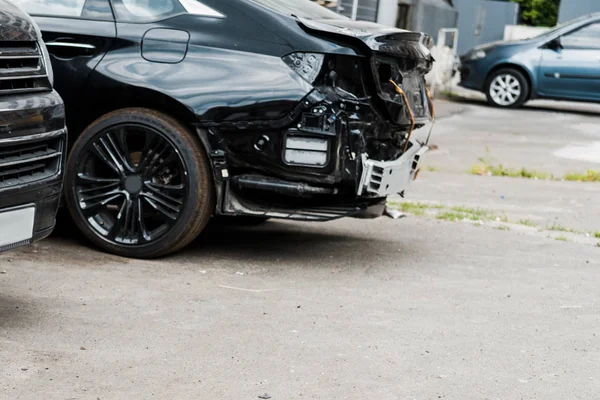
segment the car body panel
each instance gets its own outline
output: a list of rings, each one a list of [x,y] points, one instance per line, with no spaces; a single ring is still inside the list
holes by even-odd
[[[541,96],[563,98],[567,99],[600,100],[600,50],[567,49],[555,50],[545,48],[540,50],[541,54],[541,61],[539,71],[539,87],[538,91]]]
[[[116,29],[114,21],[105,21],[50,17],[35,17],[36,21],[43,33],[44,40],[52,57],[52,61],[55,73],[56,88],[64,99],[67,109],[67,113],[76,113],[80,112],[75,106],[79,104],[78,100],[84,85],[89,75],[98,65],[107,52],[112,46],[116,37]]]
[[[513,67],[524,73],[531,84],[529,98],[545,98],[596,101],[600,100],[600,50],[594,49],[567,49],[555,48],[550,44],[564,36],[588,25],[600,22],[600,14],[593,14],[564,24],[537,38],[516,41],[494,42],[476,47],[461,57],[461,86],[478,91],[484,91],[487,79],[491,72],[503,67]],[[471,56],[480,50],[486,52],[486,57],[481,59],[475,59]]]

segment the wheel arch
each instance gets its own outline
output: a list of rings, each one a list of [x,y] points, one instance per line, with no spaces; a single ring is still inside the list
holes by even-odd
[[[90,92],[94,93],[93,98],[89,100],[78,110],[76,118],[69,119],[69,115],[67,115],[67,120],[70,130],[70,146],[74,142],[84,129],[100,117],[111,112],[126,108],[147,108],[160,112],[173,118],[184,125],[193,132],[196,133],[196,129],[193,125],[199,120],[193,111],[177,100],[155,90],[144,88],[136,88],[133,90],[129,88],[116,88],[114,89],[91,90]],[[205,151],[209,154],[204,142],[198,139]]]
[[[515,63],[505,62],[494,66],[488,73],[485,80],[485,85],[486,89],[491,76],[496,72],[502,69],[513,69],[519,72],[524,76],[527,81],[529,88],[527,96],[527,100],[534,99],[535,97],[535,92],[533,76],[529,70],[523,66]]]

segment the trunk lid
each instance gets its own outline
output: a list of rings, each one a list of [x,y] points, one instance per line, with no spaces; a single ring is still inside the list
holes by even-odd
[[[359,41],[368,47],[373,52],[402,57],[406,57],[430,63],[434,61],[430,50],[433,45],[433,41],[430,35],[419,32],[415,32],[389,27],[371,22],[347,20],[343,19],[327,20],[311,20],[302,18],[298,18],[300,25],[306,30],[326,35],[340,36],[350,40]]]
[[[370,72],[377,91],[378,103],[387,111],[390,122],[397,125],[412,126],[428,122],[433,117],[426,89],[425,76],[431,69],[434,60],[430,50],[434,43],[430,36],[424,33],[408,31],[384,26],[374,23],[342,19],[324,20],[318,21],[298,18],[298,22],[304,30],[313,35],[337,40],[361,49],[363,54],[369,58]],[[405,94],[398,92],[399,87]]]

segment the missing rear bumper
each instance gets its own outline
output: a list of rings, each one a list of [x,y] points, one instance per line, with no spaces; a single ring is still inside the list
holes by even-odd
[[[377,161],[368,159],[366,154],[362,155],[363,170],[357,193],[358,196],[381,197],[385,197],[389,195],[403,192],[415,178],[420,168],[421,156],[430,149],[426,146],[414,143],[409,150],[397,160],[393,161]]]

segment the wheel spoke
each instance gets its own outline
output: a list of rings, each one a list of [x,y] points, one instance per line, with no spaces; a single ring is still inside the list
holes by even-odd
[[[107,142],[104,138],[100,138],[97,142],[93,143],[92,148],[92,153],[98,157],[113,171],[120,176],[124,176],[124,169],[122,165],[117,161],[117,159],[108,146]]]
[[[122,128],[117,131],[115,135],[108,132],[106,136],[109,143],[113,150],[114,157],[118,158],[118,162],[122,167],[123,169],[130,173],[135,172],[135,168],[133,168],[129,151],[128,146],[126,142],[126,131]]]
[[[140,206],[139,199],[133,199],[127,196],[122,203],[113,226],[108,235],[109,238],[118,242],[128,244],[138,244],[143,239],[145,241],[148,235],[143,225],[142,219],[140,212]]]
[[[115,183],[119,183],[121,179],[113,178],[101,178],[82,173],[78,173],[76,178],[79,183],[84,185],[89,184],[100,184]]]
[[[85,196],[81,196],[79,200],[80,207],[84,214],[89,215],[93,214],[97,210],[102,207],[103,207],[125,195],[122,191],[117,189],[105,191],[91,195]]]
[[[83,194],[92,193],[100,191],[105,193],[118,188],[120,184],[120,182],[116,182],[112,183],[108,183],[97,186],[92,186],[85,188],[80,188],[77,193]]]
[[[139,230],[144,241],[148,242],[152,240],[152,238],[148,232],[147,232],[144,221],[144,213],[142,205],[142,199],[138,197],[137,202],[137,211],[136,220],[138,227]]]
[[[144,191],[140,193],[141,196],[148,198],[159,203],[173,211],[178,213],[183,202],[183,201],[172,196],[168,194],[163,191],[147,186],[150,191]]]
[[[150,194],[142,194],[141,197],[155,210],[168,219],[173,221],[177,220],[178,215],[180,210],[177,207],[175,210],[165,202],[159,199],[155,196]]]
[[[164,192],[177,193],[183,194],[184,188],[185,190],[185,185],[181,184],[177,185],[169,185],[150,182],[146,182],[145,185],[151,190],[156,193]]]

